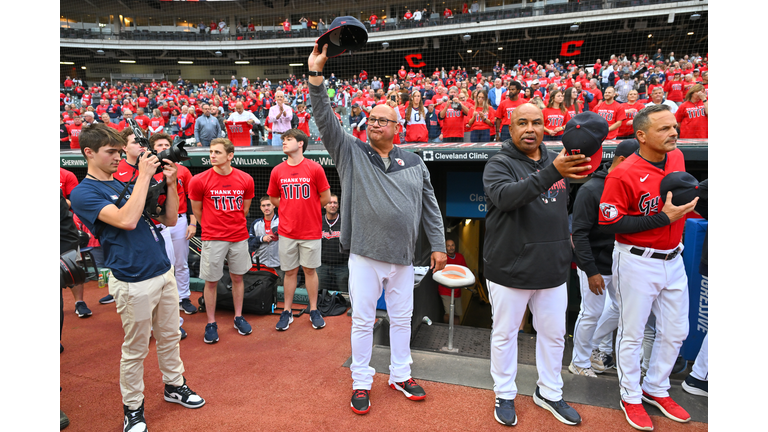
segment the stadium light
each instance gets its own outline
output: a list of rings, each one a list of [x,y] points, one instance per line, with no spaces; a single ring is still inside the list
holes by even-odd
[[[247,61],[236,61],[233,63],[238,64],[248,64],[251,62]]]
[[[498,47],[498,50],[503,50],[503,47]]]
[[[466,34],[462,36],[462,39],[466,42],[470,40],[471,39],[471,35],[467,34]]]
[[[382,45],[383,48],[385,49],[389,47],[389,43],[387,42],[383,42]]]
[[[574,24],[570,26],[570,31],[577,31],[579,29],[579,25],[578,24]]]
[[[473,50],[469,49],[468,48],[467,53],[472,53],[472,51]]]
[[[217,51],[214,52],[214,53],[217,57],[221,57],[223,54],[222,52],[217,50]]]
[[[96,54],[99,55],[103,55],[105,54],[104,50],[100,49],[96,51]]]
[[[134,60],[119,60],[120,63],[125,63],[132,64],[137,62]]]
[[[303,66],[303,63],[292,63],[290,64],[289,65],[289,66],[296,67],[297,67]]]
[[[701,15],[697,13],[693,13],[695,14],[691,15],[690,19],[693,21],[697,20],[701,18]]]
[[[63,65],[74,65],[74,62],[60,61],[60,64]]]
[[[178,64],[193,64],[193,61],[178,61]]]
[[[81,66],[82,71],[83,70],[86,70],[87,69],[86,66]]]
[[[688,32],[687,35],[694,35],[694,32],[690,31],[692,32]]]

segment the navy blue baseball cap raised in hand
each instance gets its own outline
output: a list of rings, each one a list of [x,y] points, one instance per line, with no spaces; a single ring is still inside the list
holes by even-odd
[[[358,20],[351,16],[343,16],[335,18],[326,32],[319,37],[316,41],[319,50],[322,51],[324,45],[328,44],[327,58],[334,57],[342,54],[347,51],[359,50],[366,45],[368,38],[368,34],[364,25]]]

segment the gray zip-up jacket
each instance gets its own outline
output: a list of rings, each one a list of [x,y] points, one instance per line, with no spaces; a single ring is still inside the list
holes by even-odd
[[[249,251],[252,255],[255,252],[261,264],[273,268],[279,268],[280,264],[279,259],[279,240],[266,243],[261,240],[266,234],[264,217],[254,221],[249,230]],[[279,219],[278,215],[274,214],[270,224],[271,228],[271,233],[277,234]],[[255,260],[251,260],[255,263]]]
[[[377,260],[399,265],[409,265],[413,263],[420,222],[422,222],[432,251],[445,252],[445,243],[442,217],[431,185],[429,172],[419,156],[394,146],[389,155],[392,164],[386,169],[383,160],[371,146],[344,132],[332,110],[325,86],[309,85],[313,114],[325,147],[333,160],[341,180],[342,197],[341,201],[347,210],[341,213],[342,223],[340,242],[344,251]]]

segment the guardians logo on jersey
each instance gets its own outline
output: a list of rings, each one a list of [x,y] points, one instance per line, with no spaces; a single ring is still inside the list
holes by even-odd
[[[651,199],[651,194],[647,192],[640,196],[638,204],[638,210],[646,216],[657,213],[660,196],[657,196]]]
[[[600,203],[599,209],[601,213],[606,220],[613,220],[618,216],[618,212],[615,206],[611,204],[605,203]]]

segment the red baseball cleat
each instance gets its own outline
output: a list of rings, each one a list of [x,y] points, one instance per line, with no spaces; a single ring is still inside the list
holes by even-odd
[[[642,400],[659,408],[665,416],[675,421],[683,423],[688,422],[691,418],[688,412],[686,411],[669,397],[654,397],[643,391],[642,396]]]

